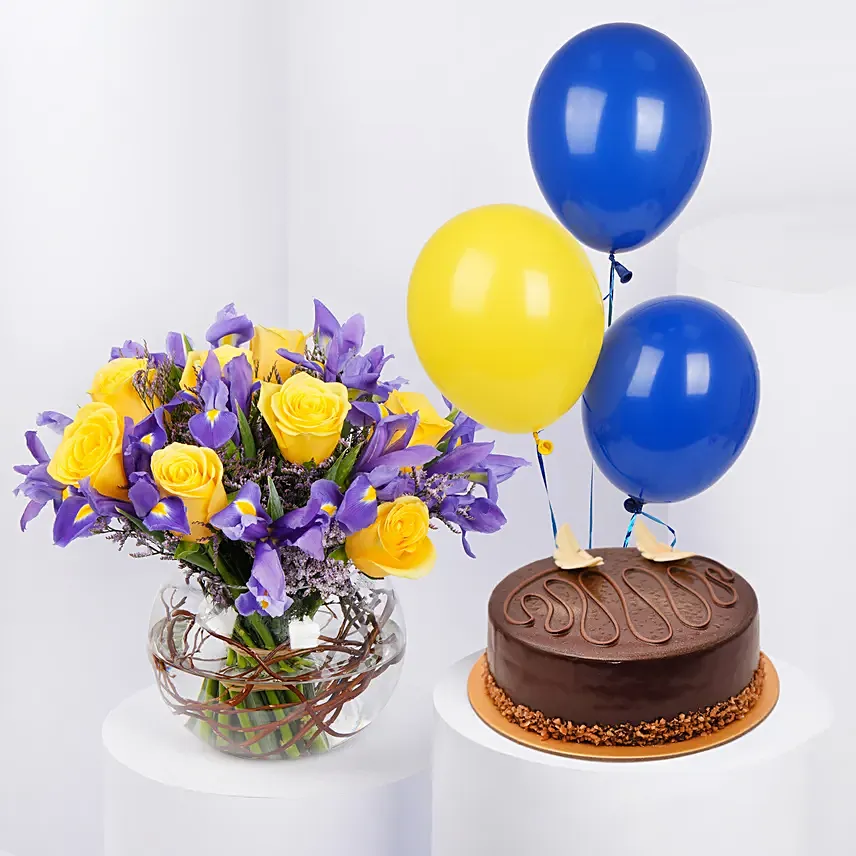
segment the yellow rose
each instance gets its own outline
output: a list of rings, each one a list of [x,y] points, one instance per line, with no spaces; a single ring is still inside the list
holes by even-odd
[[[133,385],[134,378],[137,373],[147,368],[147,360],[143,358],[123,358],[113,359],[100,369],[96,374],[89,392],[94,402],[103,402],[112,406],[122,420],[127,416],[132,418],[135,423],[147,417],[150,411]]]
[[[277,349],[283,349],[300,354],[304,351],[306,335],[298,330],[287,330],[258,326],[254,327],[254,336],[249,345],[252,356],[253,365],[258,364],[256,371],[256,378],[266,381],[276,380],[276,376],[272,372],[275,367],[282,381],[288,378],[295,367],[293,363],[277,354]]]
[[[281,385],[270,383],[262,383],[258,407],[274,437],[284,458],[292,463],[303,464],[309,461],[320,463],[331,455],[339,442],[343,425],[350,408],[347,388],[339,383],[326,383],[304,372],[300,372],[291,376]]]
[[[382,503],[379,507],[377,519],[373,525],[347,538],[346,549],[348,556],[357,568],[370,577],[379,578],[391,575],[416,579],[426,575],[432,569],[436,558],[434,545],[429,538],[429,514],[427,506],[419,498],[412,496],[401,496],[393,502]]]
[[[65,428],[62,440],[47,468],[49,475],[62,484],[78,486],[82,480],[88,477],[93,488],[104,495],[118,499],[127,499],[126,478],[124,470],[122,451],[123,423],[115,409],[105,402],[92,402],[80,408],[72,423]]]
[[[227,506],[228,500],[222,482],[223,464],[213,449],[178,443],[172,443],[154,453],[151,462],[152,474],[156,483],[162,491],[170,495],[180,497],[184,502],[191,531],[183,540],[198,541],[211,535],[211,531],[205,526],[212,516]]]
[[[418,411],[419,420],[409,445],[419,445],[424,444],[436,447],[445,434],[453,427],[452,423],[439,415],[427,397],[423,394],[415,392],[403,392],[393,390],[386,402],[386,407],[390,414],[410,414]]]
[[[203,366],[209,354],[209,350],[193,350],[188,353],[186,359],[186,365],[181,377],[180,384],[183,389],[192,390],[196,387],[199,373]],[[243,355],[252,363],[251,355],[248,350],[228,345],[222,345],[214,350],[221,368],[236,357]]]

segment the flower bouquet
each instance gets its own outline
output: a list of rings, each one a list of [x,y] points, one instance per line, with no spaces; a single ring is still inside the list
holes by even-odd
[[[20,522],[23,530],[47,504],[54,508],[53,541],[63,547],[81,537],[102,533],[121,548],[135,542],[138,556],[157,556],[176,561],[183,574],[162,589],[154,607],[148,647],[162,697],[201,739],[228,753],[263,758],[292,758],[328,750],[362,729],[390,697],[404,652],[404,628],[389,577],[419,578],[430,572],[436,558],[429,532],[441,525],[457,533],[470,557],[469,533],[497,531],[506,521],[497,503],[497,487],[526,461],[493,453],[493,443],[474,441],[479,425],[453,407],[442,417],[423,394],[401,391],[404,379],[381,380],[390,357],[380,345],[363,354],[364,322],[358,314],[342,324],[317,300],[312,334],[255,326],[230,303],[207,331],[208,348],[196,350],[187,336],[170,333],[164,352],[151,352],[146,345],[127,340],[96,374],[87,403],[71,418],[51,410],[39,414],[37,424],[62,434],[51,456],[34,430],[25,435],[34,463],[15,468],[25,479],[15,490],[29,499]]]

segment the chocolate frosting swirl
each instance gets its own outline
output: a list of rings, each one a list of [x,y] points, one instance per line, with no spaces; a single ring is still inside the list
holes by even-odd
[[[691,558],[672,563],[654,563],[631,554],[631,559],[620,568],[603,566],[570,571],[559,570],[555,565],[540,569],[514,587],[503,601],[503,615],[508,624],[522,627],[535,625],[536,616],[530,607],[537,604],[543,613],[542,628],[551,635],[559,636],[567,633],[576,625],[574,605],[561,595],[570,594],[580,610],[579,633],[588,644],[608,647],[619,640],[621,633],[618,617],[586,581],[596,579],[607,592],[611,590],[623,612],[624,624],[631,634],[641,642],[652,645],[666,644],[674,637],[674,626],[664,608],[667,604],[672,617],[687,627],[699,630],[708,626],[713,616],[713,607],[731,607],[738,602],[738,593],[734,585],[735,575],[723,565],[708,558]],[[589,633],[586,622],[591,608],[591,603],[610,623],[611,633],[599,638]],[[647,620],[661,632],[654,635],[641,630],[634,617],[644,610],[648,611]],[[658,606],[651,593],[646,594],[639,586],[640,578],[650,580],[662,595],[662,603]],[[686,602],[687,598],[701,609],[701,615],[695,618]],[[685,602],[681,605],[676,598],[682,596]],[[724,598],[718,595],[717,588],[725,594]]]

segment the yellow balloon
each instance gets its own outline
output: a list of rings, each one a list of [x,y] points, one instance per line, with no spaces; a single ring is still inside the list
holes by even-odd
[[[559,224],[541,213],[521,206],[504,204],[481,207],[464,212],[446,223],[430,239],[418,257],[411,276],[408,297],[408,325],[418,356],[434,384],[459,408],[488,427],[511,433],[538,431],[556,420],[577,401],[591,377],[602,345],[604,326],[602,298],[594,270],[578,241]]]

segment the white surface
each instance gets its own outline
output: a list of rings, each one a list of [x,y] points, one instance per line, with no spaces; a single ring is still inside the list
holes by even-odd
[[[842,677],[840,652],[852,650],[852,622],[848,616],[856,600],[856,577],[849,557],[852,527],[856,447],[854,443],[853,348],[856,313],[856,281],[847,269],[846,251],[856,219],[856,207],[796,206],[737,212],[689,231],[680,243],[678,291],[716,301],[742,324],[757,351],[761,375],[761,402],[756,428],[742,456],[722,480],[701,496],[675,506],[669,515],[683,546],[713,555],[742,572],[759,592],[764,644],[810,672],[831,693],[837,710],[852,711],[856,706],[856,684]],[[856,732],[851,717],[842,715],[831,745],[817,755],[818,779],[812,802],[818,814],[818,833],[829,836],[831,848],[856,837],[856,817],[849,808],[849,795],[856,790]]]
[[[490,729],[474,714],[466,695],[466,681],[477,654],[457,663],[436,687],[434,695],[435,717],[433,831],[434,852],[440,856],[500,856],[523,853],[684,856],[720,856],[724,852],[738,856],[809,856],[811,835],[806,804],[809,754],[814,740],[828,729],[832,716],[830,703],[801,670],[775,659],[781,682],[781,696],[776,708],[764,723],[734,742],[696,755],[646,762],[609,763],[565,758],[521,746]]]
[[[152,688],[131,696],[108,715],[103,726],[106,767],[105,856],[169,856],[199,852],[242,852],[248,839],[277,841],[290,852],[311,853],[315,856],[378,856],[427,856],[430,820],[429,747],[426,733],[414,735],[407,698],[396,697],[380,718],[350,742],[327,755],[292,761],[266,762],[232,758],[215,751],[187,732]]]

